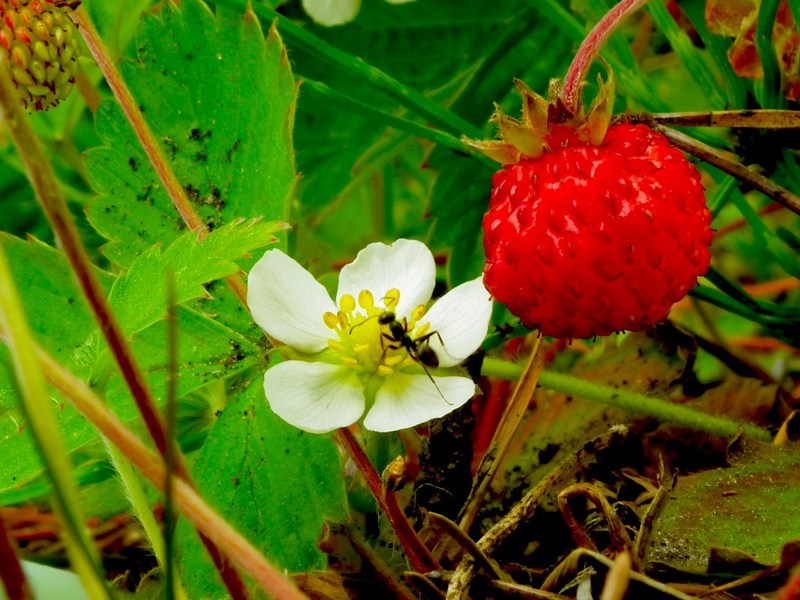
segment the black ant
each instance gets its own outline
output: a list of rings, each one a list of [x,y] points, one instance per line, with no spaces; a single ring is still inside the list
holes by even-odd
[[[383,351],[381,358],[381,364],[388,350],[397,350],[404,348],[412,359],[419,364],[444,401],[448,404],[452,404],[445,397],[436,383],[428,368],[437,368],[440,360],[428,343],[431,338],[437,337],[441,345],[445,346],[438,331],[431,331],[415,339],[410,336],[406,319],[398,320],[395,313],[391,311],[385,311],[377,315],[378,323],[388,328],[388,333],[381,333],[381,344]],[[350,331],[362,323],[352,327]]]
[[[389,333],[381,333],[381,340],[384,356],[388,350],[397,350],[404,347],[411,358],[419,364],[444,401],[448,404],[452,404],[446,399],[429,371],[429,367],[434,368],[439,365],[439,360],[434,350],[429,346],[428,341],[435,336],[439,339],[440,344],[444,345],[440,334],[436,331],[429,332],[416,339],[412,338],[408,335],[408,325],[405,318],[401,321],[397,319],[395,313],[386,311],[378,316],[378,322],[388,328]],[[384,340],[389,341],[390,345],[384,345]]]

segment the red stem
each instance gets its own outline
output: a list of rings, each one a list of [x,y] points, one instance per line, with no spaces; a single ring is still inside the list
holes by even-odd
[[[29,587],[27,580],[15,551],[8,532],[0,515],[0,581],[4,586],[7,595],[10,600],[32,600],[33,596]]]
[[[365,478],[366,483],[381,509],[387,517],[405,552],[414,570],[421,573],[425,573],[442,568],[427,547],[423,544],[399,507],[396,497],[393,492],[385,487],[378,473],[351,431],[346,428],[340,428],[335,435],[338,442],[347,452]]]
[[[202,240],[208,232],[199,216],[190,203],[178,179],[169,167],[160,147],[120,74],[84,8],[79,6],[71,15],[121,107],[183,220]],[[168,441],[151,393],[120,328],[114,319],[101,288],[89,269],[88,255],[77,261],[70,259],[87,298],[96,315],[102,331],[116,360],[158,451],[166,459],[168,452]],[[243,580],[229,561],[206,535],[199,531],[200,537],[231,596],[237,600],[245,600],[250,597]],[[182,455],[176,451],[174,458],[175,472],[190,485],[194,486]],[[239,298],[243,298],[243,286],[239,280],[240,286],[232,288]],[[79,242],[76,231],[72,234],[80,251],[86,254]],[[70,258],[70,248],[67,244],[64,251]],[[53,226],[57,234],[60,229],[54,222]]]
[[[575,56],[565,78],[561,96],[566,108],[576,114],[579,102],[581,85],[596,54],[608,38],[629,15],[646,4],[650,0],[622,0],[603,17],[595,26],[582,43]]]

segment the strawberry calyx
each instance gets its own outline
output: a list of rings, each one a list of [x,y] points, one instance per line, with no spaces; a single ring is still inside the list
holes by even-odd
[[[563,97],[561,81],[554,79],[550,81],[548,101],[534,92],[523,82],[515,78],[514,82],[522,98],[522,118],[518,119],[508,115],[495,103],[495,111],[490,120],[498,125],[498,139],[486,140],[464,139],[466,143],[489,158],[503,165],[514,164],[525,158],[537,158],[545,152],[566,146],[575,140],[601,145],[611,121],[614,96],[614,81],[613,74],[609,68],[606,81],[598,76],[599,90],[587,112],[579,101],[574,109],[569,108]]]

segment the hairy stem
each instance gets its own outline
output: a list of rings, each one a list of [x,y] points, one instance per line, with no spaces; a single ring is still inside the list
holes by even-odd
[[[154,135],[146,123],[139,107],[126,85],[121,75],[86,11],[82,6],[71,14],[97,64],[100,68],[107,82],[147,155],[177,210],[190,229],[196,232],[201,240],[207,233],[205,225],[191,205],[187,195],[173,171],[169,166],[166,158]]]
[[[81,7],[71,14],[94,58],[144,150],[177,211],[186,225],[197,234],[199,240],[203,240],[208,233],[206,225],[192,205],[183,187],[171,167],[160,145],[146,122],[138,105],[132,95],[86,11]],[[226,282],[242,304],[246,306],[246,286],[236,274],[226,278]]]
[[[340,445],[344,448],[362,474],[369,489],[381,509],[388,519],[400,542],[413,568],[420,573],[426,573],[440,567],[426,546],[423,544],[399,507],[393,493],[389,496],[379,475],[367,456],[360,444],[350,430],[346,428],[341,428],[335,432],[335,436]]]
[[[156,171],[181,216],[189,227],[202,239],[207,233],[204,223],[191,205],[181,185],[168,163],[152,132],[147,125],[137,105],[84,8],[80,7],[70,13],[102,71]],[[83,284],[84,290],[134,398],[157,448],[162,457],[168,456],[168,440],[162,424],[155,409],[155,404],[142,374],[97,282],[90,270],[90,265],[73,225],[70,234],[72,246],[80,246],[81,260],[72,265]],[[248,598],[244,582],[209,540],[201,534],[201,538],[231,595],[236,599]],[[175,453],[175,472],[191,485],[191,479],[181,453]],[[233,290],[242,300],[242,285]],[[59,230],[54,222],[57,235]]]
[[[649,0],[622,0],[599,21],[585,39],[579,48],[569,68],[565,78],[561,96],[566,108],[576,113],[580,97],[581,86],[596,54],[608,38],[621,23],[631,14],[646,4]]]

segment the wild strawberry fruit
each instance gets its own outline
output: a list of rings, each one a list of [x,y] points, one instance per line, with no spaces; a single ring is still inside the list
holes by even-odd
[[[474,144],[507,164],[493,176],[489,209],[483,220],[486,261],[483,280],[488,290],[527,326],[553,337],[584,338],[625,330],[640,330],[663,319],[674,302],[684,297],[710,265],[711,221],[697,169],[662,135],[643,125],[620,124],[608,126],[610,116],[607,98],[598,100],[588,117],[568,115],[567,119],[557,99],[549,104],[520,85],[525,100],[522,123],[499,113],[495,116],[505,140]]]
[[[12,77],[21,101],[27,110],[47,110],[59,104],[71,90],[78,67],[77,59],[81,53],[76,28],[66,11],[69,3],[59,0],[0,0],[0,50],[9,64]]]

